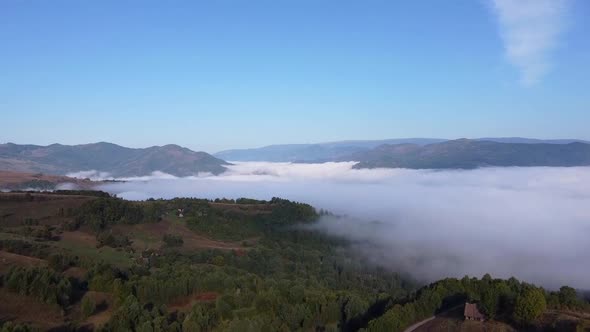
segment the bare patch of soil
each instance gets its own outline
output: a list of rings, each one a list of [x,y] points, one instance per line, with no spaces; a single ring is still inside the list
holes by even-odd
[[[249,249],[244,247],[238,242],[232,242],[213,240],[198,234],[188,228],[183,222],[167,220],[163,220],[156,223],[150,223],[134,225],[118,225],[115,227],[116,231],[129,236],[133,241],[133,247],[137,250],[141,250],[150,248],[153,249],[159,248],[163,245],[162,238],[164,234],[169,234],[180,235],[183,239],[183,249],[189,250],[208,249],[214,249],[243,251]]]
[[[200,293],[194,294],[188,296],[180,297],[174,300],[168,305],[168,309],[170,312],[177,311],[187,311],[191,309],[193,305],[200,302],[209,303],[213,302],[218,298],[219,294],[215,292],[204,292]]]
[[[11,253],[4,251],[0,251],[0,273],[9,270],[13,266],[32,267],[41,266],[45,266],[48,264],[45,260],[33,257],[27,256]]]
[[[66,231],[61,234],[61,241],[65,241],[72,242],[89,246],[94,247],[98,244],[95,235],[80,231],[72,231],[70,232]]]

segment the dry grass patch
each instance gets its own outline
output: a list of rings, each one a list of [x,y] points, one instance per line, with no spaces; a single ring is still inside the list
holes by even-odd
[[[48,264],[45,260],[33,257],[27,256],[11,253],[4,251],[0,251],[0,272],[4,272],[9,270],[11,266],[32,267],[45,266]]]

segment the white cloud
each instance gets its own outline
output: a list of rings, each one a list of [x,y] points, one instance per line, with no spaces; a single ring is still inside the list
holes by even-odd
[[[550,68],[550,51],[556,47],[559,37],[566,25],[566,14],[572,0],[493,0],[493,9],[498,18],[508,60],[520,70],[522,83],[526,85],[531,85],[541,80]]]
[[[163,174],[128,182],[103,185],[103,189],[128,199],[167,198],[179,197],[228,198],[248,197],[266,199],[276,196],[308,203],[348,217],[337,220],[324,219],[317,226],[319,230],[348,238],[354,242],[355,251],[367,260],[429,281],[449,276],[461,277],[466,274],[480,276],[488,272],[497,277],[514,277],[552,287],[558,287],[564,284],[590,289],[590,266],[584,262],[590,261],[590,244],[587,240],[590,229],[590,167],[573,167],[485,168],[474,170],[460,170],[352,169],[353,163],[297,164],[261,162],[257,163],[238,163],[220,176],[204,175],[196,177],[178,178]]]

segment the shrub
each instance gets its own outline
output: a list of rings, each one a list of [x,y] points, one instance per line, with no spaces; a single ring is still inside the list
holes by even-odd
[[[85,319],[86,318],[90,316],[95,312],[96,308],[96,304],[94,300],[90,296],[86,295],[82,300],[81,307],[82,313]]]
[[[179,235],[170,234],[166,234],[163,236],[163,240],[166,246],[171,247],[179,247],[183,245],[183,238]]]

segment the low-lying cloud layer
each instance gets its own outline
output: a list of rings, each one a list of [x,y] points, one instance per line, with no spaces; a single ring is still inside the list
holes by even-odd
[[[399,271],[411,273],[414,277],[427,281],[450,276],[460,277],[466,274],[480,276],[488,272],[499,277],[513,276],[550,287],[566,284],[581,288],[590,288],[590,240],[590,167],[567,168],[487,168],[467,171],[461,170],[436,171],[397,169],[353,170],[353,163],[300,164],[281,163],[237,163],[222,175],[179,178],[163,174],[133,179],[128,182],[104,185],[103,189],[129,199],[145,199],[151,197],[170,198],[180,196],[213,198],[222,197],[232,198],[245,197],[267,199],[277,196],[309,203],[347,217],[338,219],[325,218],[317,226],[318,230],[353,240],[355,251],[369,261]]]

